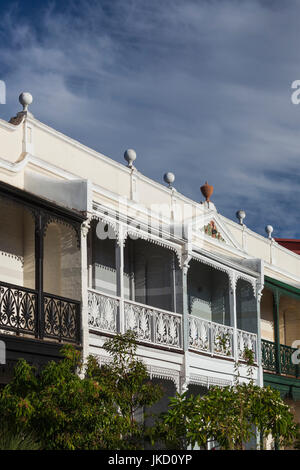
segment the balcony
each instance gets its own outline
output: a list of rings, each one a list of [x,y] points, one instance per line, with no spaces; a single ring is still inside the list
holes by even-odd
[[[147,306],[137,302],[124,300],[124,331],[133,330],[136,334],[139,342],[153,345],[182,350],[183,346],[182,337],[182,315]],[[122,331],[121,299],[115,296],[109,296],[89,288],[88,295],[88,302],[89,324],[90,329],[99,331],[105,333],[115,334]]]
[[[103,221],[93,220],[88,237],[88,300],[89,328],[91,332],[111,335],[131,330],[135,331],[139,342],[161,348],[182,352],[189,349],[197,363],[195,353],[227,359],[232,361],[243,360],[245,349],[251,349],[257,363],[257,304],[252,285],[249,281],[237,277],[234,291],[231,287],[229,273],[224,269],[197,257],[190,260],[188,268],[185,272],[173,250],[147,240],[127,236],[122,243],[117,243],[108,225]]]
[[[254,355],[254,361],[257,362],[257,336],[256,334],[237,329],[235,338],[234,328],[224,325],[209,321],[190,315],[189,318],[189,345],[190,349],[201,352],[210,354],[212,356],[216,356],[225,357],[231,359],[235,358],[235,353],[234,342],[237,341],[237,358],[243,361],[245,349],[250,349]]]
[[[266,340],[261,340],[262,348],[262,364],[265,371],[274,373],[274,374],[290,376],[298,378],[300,374],[299,373],[299,365],[292,363],[292,355],[297,349],[292,348],[292,347],[280,344],[279,355],[276,347],[276,343]]]
[[[183,326],[182,315],[170,312],[132,301],[125,300],[122,307],[122,303],[119,297],[105,294],[93,289],[88,290],[88,302],[89,326],[90,330],[108,334],[116,334],[122,331],[122,323],[125,331],[132,330],[136,332],[138,342],[170,349],[183,351]],[[193,351],[234,360],[235,354],[234,342],[236,337],[238,359],[243,361],[245,348],[253,350],[255,362],[257,362],[257,335],[241,330],[236,330],[236,336],[233,328],[228,326],[205,320],[195,316],[189,315],[189,349]],[[124,313],[122,320],[122,308]]]
[[[26,352],[31,358],[29,348],[38,348],[39,354],[45,356],[49,353],[56,355],[57,343],[67,342],[80,344],[81,326],[81,268],[80,245],[80,225],[84,219],[82,215],[0,182],[0,335],[6,336],[7,344],[8,358],[15,360],[16,350],[23,358]],[[31,339],[44,340],[42,344]]]
[[[80,302],[49,294],[42,294],[41,308],[38,307],[38,291],[2,282],[0,282],[0,329],[1,333],[12,334],[19,336],[33,337],[41,339],[46,338],[60,342],[80,343]]]

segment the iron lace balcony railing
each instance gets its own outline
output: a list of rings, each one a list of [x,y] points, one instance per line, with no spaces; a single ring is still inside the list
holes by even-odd
[[[40,312],[38,308],[38,292],[35,290],[2,282],[0,282],[0,329],[4,332],[10,332],[19,336],[31,336],[42,339],[47,338],[62,341],[80,343],[80,302],[50,294],[42,294],[42,311]]]
[[[123,300],[123,306],[120,297],[103,293],[93,289],[88,289],[88,322],[90,330],[111,334],[121,333],[121,325],[123,325],[123,331],[135,330],[138,342],[182,350],[183,348],[183,322],[182,315],[171,312],[129,300]],[[234,328],[189,315],[189,349],[200,352],[209,353],[214,356],[222,356],[228,358],[234,358]],[[238,359],[243,360],[245,348],[253,350],[255,362],[257,362],[257,335],[241,330],[236,330],[237,348]]]
[[[266,340],[261,340],[262,348],[262,364],[265,371],[274,372],[278,374],[288,375],[296,377],[299,377],[299,365],[292,362],[292,355],[297,349],[284,345],[280,344],[280,349],[279,353],[280,363],[278,363],[276,345],[277,343]]]
[[[220,356],[228,358],[234,358],[234,328],[213,322],[191,315],[189,317],[189,347],[193,350],[208,353],[213,356]],[[253,352],[254,361],[257,362],[257,335],[243,330],[236,330],[237,332],[236,338],[237,342],[237,359],[243,360],[245,351],[247,348]]]
[[[124,331],[132,330],[136,333],[138,342],[146,343],[179,349],[182,349],[182,316],[180,315],[132,301],[124,300]],[[116,296],[101,293],[93,289],[88,289],[88,321],[90,329],[97,330],[106,333],[115,334],[121,332],[120,303],[120,298]]]

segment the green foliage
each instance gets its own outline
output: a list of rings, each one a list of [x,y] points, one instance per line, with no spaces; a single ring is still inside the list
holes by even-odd
[[[0,434],[0,450],[38,450],[41,448],[40,444],[37,439],[33,434],[28,434],[21,432],[16,433],[12,430],[5,424],[1,423]]]
[[[145,418],[144,408],[152,405],[162,397],[162,391],[160,387],[151,383],[149,379],[146,367],[143,362],[136,357],[136,347],[135,335],[131,330],[123,335],[118,335],[105,343],[103,347],[111,356],[112,362],[100,367],[93,357],[88,358],[87,376],[96,380],[111,398],[112,402],[117,409],[120,415],[121,435],[118,444],[118,449],[142,449],[144,445],[144,441],[145,433],[143,419],[139,423],[136,418],[136,414],[139,409],[143,409],[142,414]]]
[[[297,434],[297,426],[294,421],[294,417],[288,407],[281,398],[279,392],[269,387],[260,387],[254,384],[252,377],[253,353],[245,350],[245,359],[248,364],[248,373],[249,381],[245,383],[240,383],[238,367],[236,373],[236,379],[234,385],[222,388],[216,387],[210,388],[207,394],[203,396],[189,397],[185,394],[176,396],[171,402],[168,412],[157,421],[152,440],[162,442],[169,449],[186,448],[187,444],[193,447],[197,445],[206,448],[206,443],[211,440],[216,441],[222,449],[232,450],[236,449],[243,450],[247,442],[256,437],[256,432],[260,432],[263,439],[271,435],[282,445],[291,445]]]
[[[94,358],[90,357],[87,366],[86,375],[83,379],[79,374],[83,369],[80,352],[68,344],[62,348],[63,361],[57,362],[49,362],[37,377],[35,370],[24,360],[20,360],[15,368],[13,381],[0,392],[0,419],[7,424],[11,432],[21,436],[37,435],[42,449],[129,449],[141,448],[143,444],[143,425],[136,422],[134,415],[138,407],[152,405],[160,396],[160,390],[149,383],[145,366],[136,357],[136,344],[132,332],[115,337],[103,346],[112,355],[112,364],[100,367]]]

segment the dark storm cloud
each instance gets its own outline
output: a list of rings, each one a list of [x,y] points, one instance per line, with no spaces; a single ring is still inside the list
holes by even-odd
[[[196,200],[200,199],[199,186],[206,180],[215,186],[214,201],[219,211],[232,219],[237,209],[244,208],[247,213],[247,225],[261,233],[268,222],[275,226],[274,236],[300,236],[298,213],[300,160],[300,107],[291,103],[291,82],[300,78],[299,18],[300,2],[216,0],[206,1],[132,0],[128,1],[68,2],[62,7],[53,3],[32,16],[23,14],[18,6],[5,12],[0,29],[0,78],[7,81],[8,103],[0,108],[2,117],[8,118],[15,113],[17,96],[22,89],[31,91],[35,99],[32,110],[38,119],[119,161],[126,147],[134,147],[138,154],[137,167],[145,174],[160,181],[165,170],[176,172],[176,189]]]

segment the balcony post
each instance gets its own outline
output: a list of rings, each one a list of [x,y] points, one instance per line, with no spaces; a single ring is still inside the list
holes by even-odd
[[[189,357],[188,353],[189,345],[189,317],[188,294],[188,274],[189,264],[191,257],[189,250],[188,249],[183,253],[182,260],[182,267],[181,271],[182,275],[182,333],[183,331],[182,345],[184,353],[184,364],[183,375],[182,380],[181,393],[188,391],[189,377]]]
[[[277,289],[273,292],[273,307],[274,329],[275,342],[276,364],[276,372],[281,375],[281,370],[280,349],[280,339],[279,318],[279,313],[280,295]]]
[[[83,358],[84,362],[88,354],[89,341],[88,314],[88,289],[89,285],[88,278],[88,258],[87,241],[89,229],[90,229],[91,220],[89,217],[81,226],[81,294],[82,302],[81,321],[81,325],[77,326],[81,328],[81,336],[83,351]]]
[[[43,268],[44,246],[44,219],[43,215],[41,211],[36,213],[35,220],[35,289],[37,290],[36,329],[35,336],[39,338],[43,338],[44,321],[43,308]]]
[[[171,266],[171,288],[172,304],[172,308],[173,312],[177,313],[177,308],[176,289],[176,262],[175,253],[172,253]]]
[[[237,326],[237,322],[236,299],[236,275],[234,271],[232,271],[229,280],[229,293],[230,315],[230,320],[231,326],[233,329],[233,354],[235,362],[239,361],[238,360],[238,351]]]
[[[124,251],[125,239],[124,235],[123,226],[119,226],[118,234],[115,247],[116,270],[117,278],[117,295],[120,299],[119,304],[119,333],[125,333],[125,328],[124,305]]]
[[[261,302],[262,294],[264,286],[263,280],[263,276],[261,276],[261,279],[257,281],[256,286],[256,297],[257,303],[256,301],[257,309],[257,350],[256,350],[258,369],[258,384],[259,386],[263,386],[263,365],[262,350],[261,327]]]

